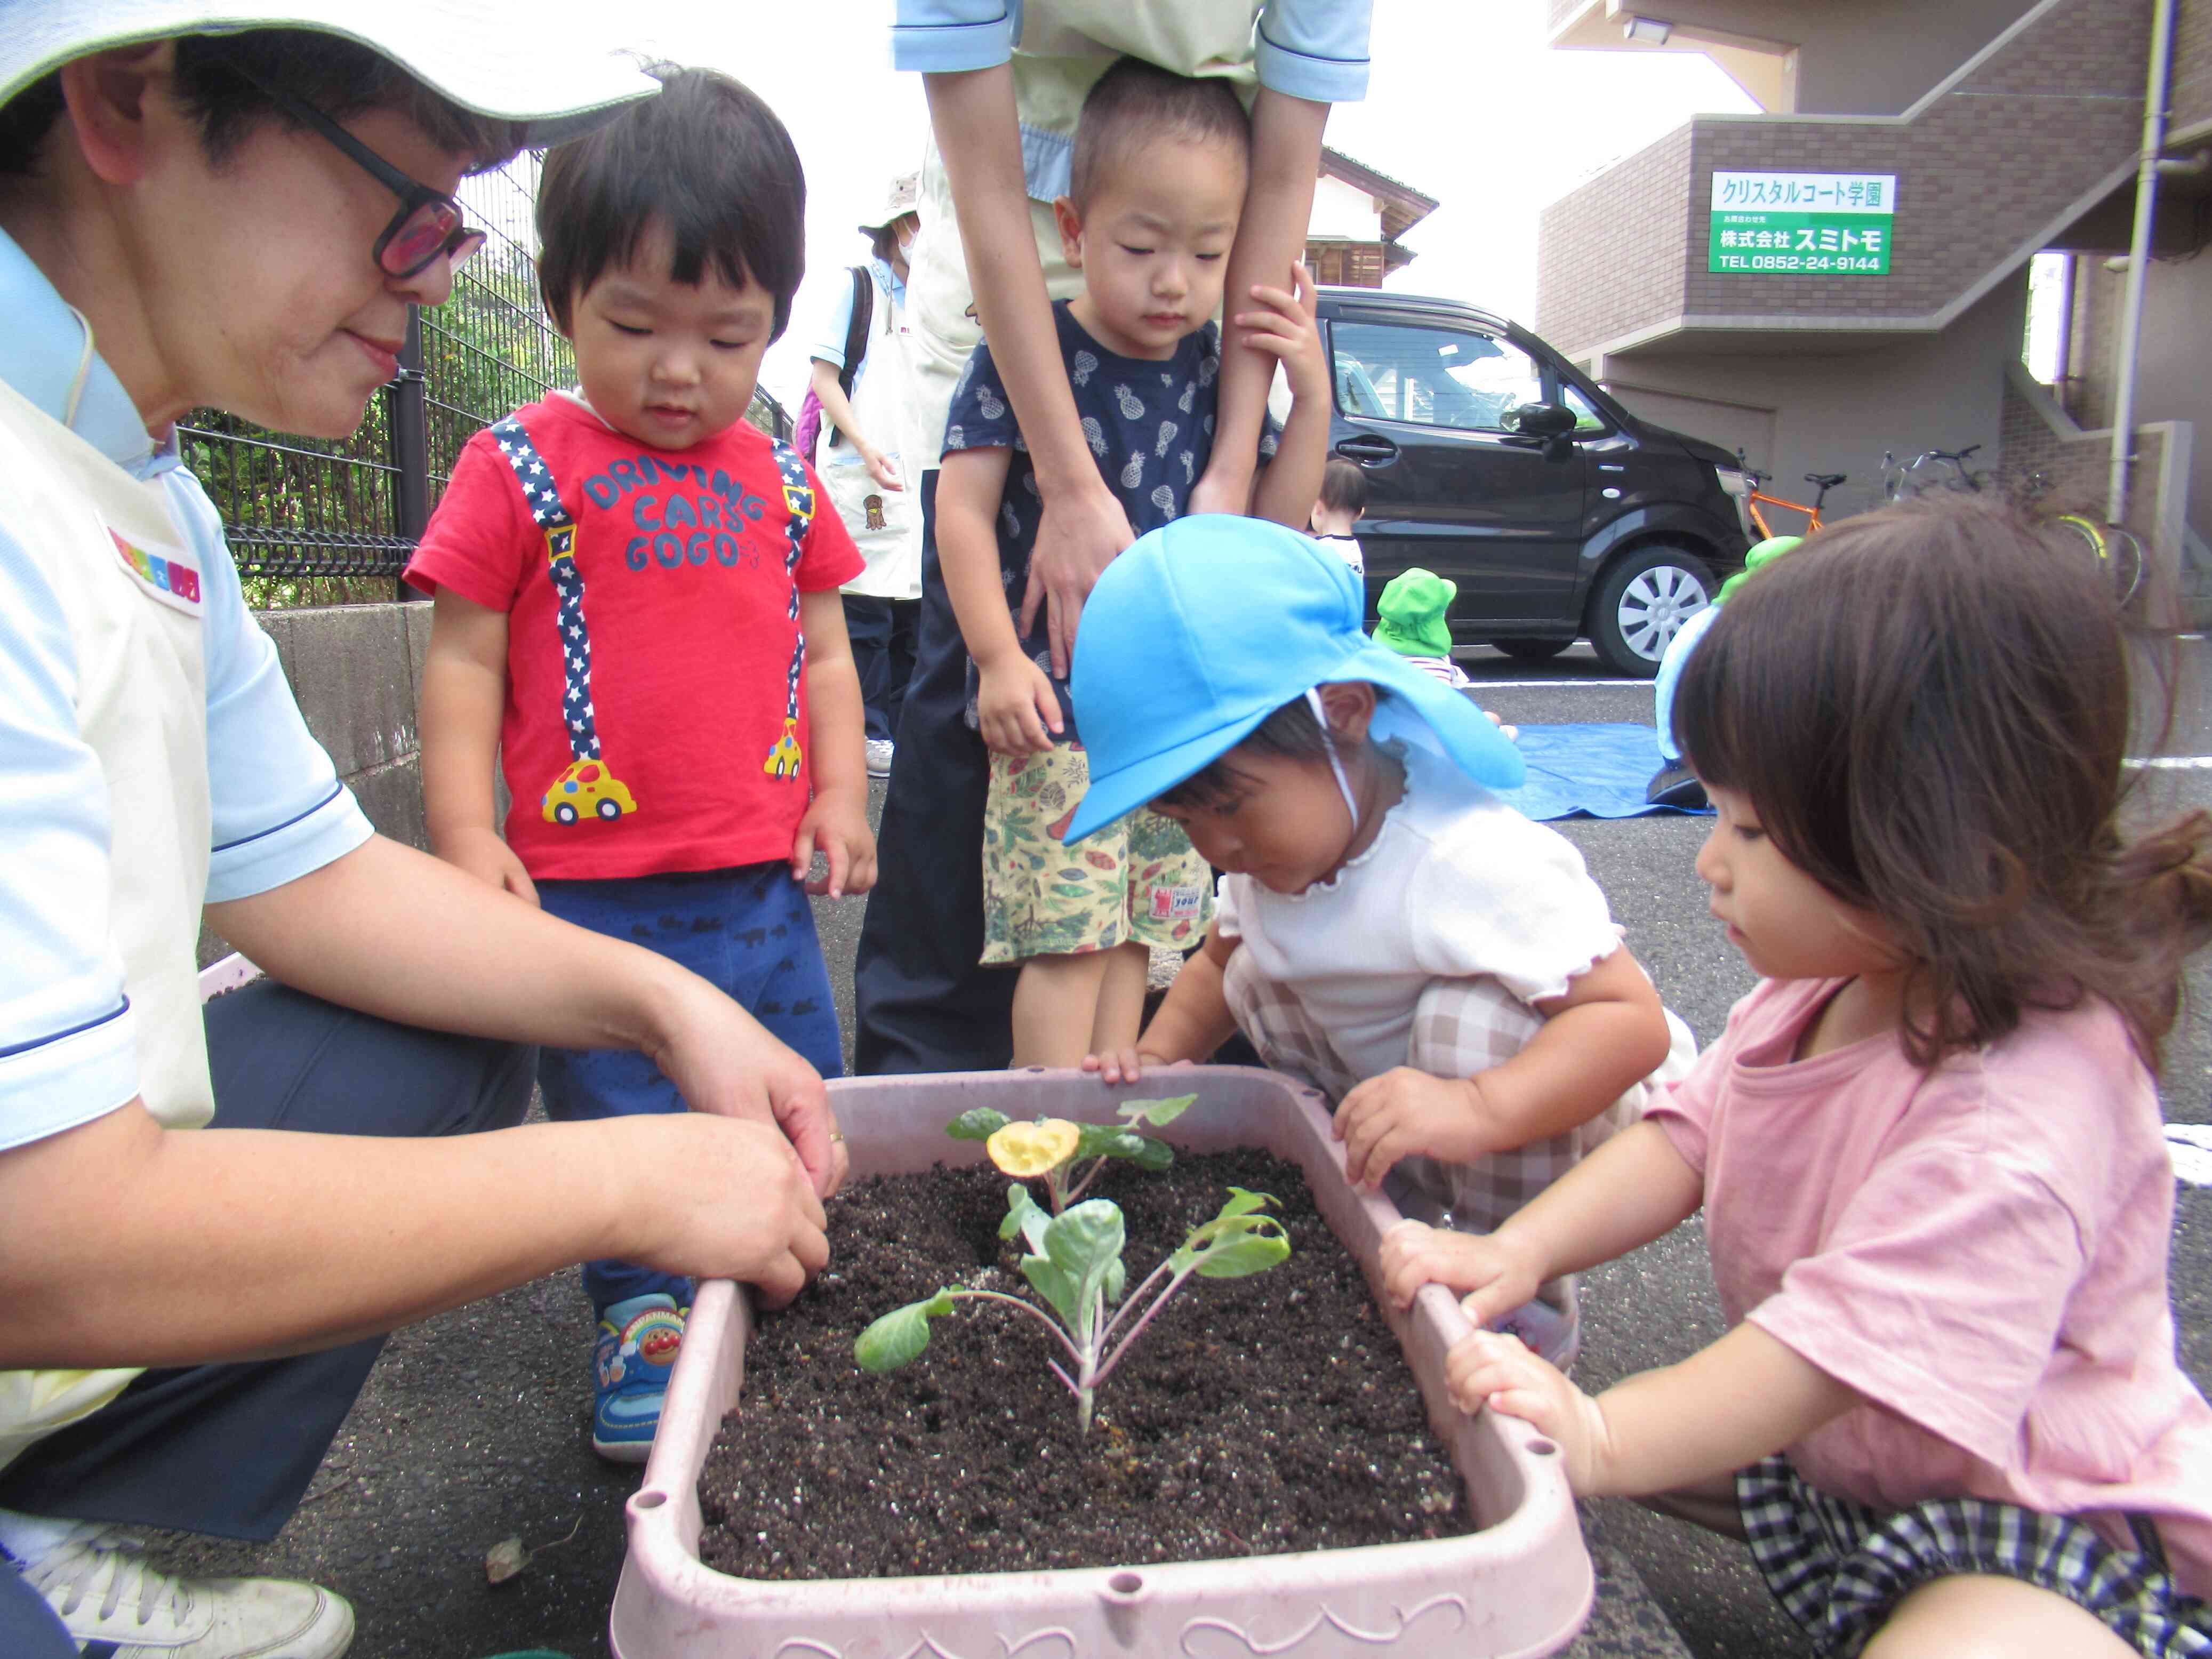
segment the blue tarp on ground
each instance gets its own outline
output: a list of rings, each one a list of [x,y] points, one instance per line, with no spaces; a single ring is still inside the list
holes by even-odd
[[[1644,792],[1661,763],[1653,727],[1637,723],[1582,723],[1561,725],[1522,725],[1517,740],[1527,765],[1527,781],[1521,789],[1499,792],[1500,797],[1534,820],[1548,820],[1580,815],[1611,818],[1680,811],[1647,804]]]

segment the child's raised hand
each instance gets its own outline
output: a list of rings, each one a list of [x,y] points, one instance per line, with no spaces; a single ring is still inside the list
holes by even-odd
[[[988,747],[997,752],[1017,755],[1048,750],[1063,726],[1059,699],[1049,678],[1029,658],[1017,654],[1006,662],[979,666],[978,712],[980,732]]]
[[[1278,357],[1294,399],[1325,399],[1328,394],[1328,370],[1315,319],[1315,283],[1310,270],[1301,262],[1291,265],[1290,289],[1255,284],[1250,297],[1264,308],[1238,312],[1231,320],[1243,333],[1240,343]]]
[[[1451,1347],[1446,1357],[1446,1382],[1455,1403],[1471,1414],[1486,1405],[1504,1414],[1529,1423],[1558,1446],[1572,1491],[1580,1496],[1601,1491],[1600,1472],[1610,1453],[1609,1427],[1596,1401],[1512,1334],[1479,1329]]]
[[[874,884],[877,862],[875,839],[866,820],[864,801],[834,791],[817,797],[803,817],[794,839],[791,864],[793,878],[805,883],[808,893],[833,898],[865,893]],[[809,878],[814,854],[818,850],[827,858],[828,870],[825,877]]]
[[[1490,1235],[1469,1234],[1408,1220],[1391,1229],[1382,1240],[1381,1261],[1386,1297],[1399,1309],[1409,1307],[1421,1287],[1437,1283],[1461,1297],[1463,1313],[1480,1328],[1532,1300],[1545,1276],[1541,1264],[1532,1259],[1510,1230]]]
[[[1419,1154],[1452,1163],[1467,1163],[1498,1149],[1495,1129],[1477,1081],[1441,1078],[1410,1066],[1399,1066],[1361,1083],[1346,1094],[1334,1116],[1334,1134],[1345,1144],[1348,1178],[1356,1186],[1374,1190],[1400,1159]]]

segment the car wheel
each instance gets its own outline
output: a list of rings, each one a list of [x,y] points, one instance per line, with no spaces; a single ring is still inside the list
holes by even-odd
[[[1562,653],[1572,641],[1568,639],[1494,639],[1488,642],[1509,658],[1523,662],[1539,662],[1551,659]]]
[[[1599,659],[1617,673],[1644,678],[1655,677],[1665,650],[1682,625],[1710,604],[1717,586],[1705,564],[1695,556],[1672,547],[1646,547],[1622,557],[1601,577],[1590,604],[1588,634]]]
[[[578,814],[574,805],[567,802],[557,804],[554,810],[554,816],[558,822],[564,825],[573,824],[578,821]]]
[[[601,819],[611,821],[619,817],[623,811],[618,802],[611,799],[602,799],[597,805],[595,811]]]

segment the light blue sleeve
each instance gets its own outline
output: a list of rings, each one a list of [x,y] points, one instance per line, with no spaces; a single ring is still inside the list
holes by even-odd
[[[896,70],[929,73],[957,72],[993,67],[1009,61],[1020,31],[1022,0],[896,0],[891,31],[892,62]]]
[[[1674,738],[1671,722],[1674,699],[1682,671],[1697,644],[1718,616],[1720,606],[1710,604],[1681,625],[1662,654],[1655,681],[1655,726],[1657,745],[1662,760],[1670,764],[1679,764],[1682,758]]]
[[[277,887],[319,868],[367,842],[373,830],[300,714],[271,641],[248,612],[216,511],[192,475],[179,468],[165,477],[173,515],[201,554],[212,841],[207,898],[210,902],[246,897]]]
[[[849,267],[837,267],[830,296],[820,314],[814,343],[809,349],[810,358],[830,362],[842,369],[845,365],[845,346],[852,319],[854,289]]]
[[[1313,101],[1330,103],[1361,100],[1365,96],[1369,78],[1371,0],[1267,0],[1258,18],[1255,67],[1261,84],[1278,92]]]
[[[77,667],[74,640],[58,600],[20,543],[0,529],[0,937],[8,942],[0,953],[0,1151],[61,1133],[123,1105],[138,1093],[136,1048],[121,961],[112,947],[108,923],[110,821],[108,789],[94,753],[79,734],[76,715]]]

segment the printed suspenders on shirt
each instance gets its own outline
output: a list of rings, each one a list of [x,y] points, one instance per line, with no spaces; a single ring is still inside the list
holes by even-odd
[[[563,722],[574,758],[543,797],[542,813],[547,823],[574,824],[588,813],[611,823],[639,809],[630,793],[605,767],[597,732],[591,687],[591,647],[584,605],[584,581],[574,559],[576,521],[560,497],[553,475],[519,419],[511,415],[490,428],[520,486],[526,504],[544,534],[550,577],[556,591],[556,643],[564,662]],[[794,645],[787,675],[787,711],[782,730],[762,769],[775,778],[796,779],[804,762],[798,738],[798,689],[805,652],[803,634],[797,629],[799,599],[795,572],[814,511],[814,498],[799,458],[788,446],[773,443],[787,514],[787,574],[792,585],[788,617],[794,623]]]
[[[799,627],[799,598],[795,573],[815,508],[814,496],[800,459],[790,447],[777,440],[773,446],[787,513],[787,571],[791,587],[788,617],[794,625],[794,642],[787,674],[787,710],[781,736],[772,748],[763,770],[778,778],[796,778],[804,761],[798,737],[799,686],[805,654],[803,630]]]
[[[591,688],[591,643],[584,608],[584,581],[574,558],[577,523],[561,499],[551,471],[519,419],[511,416],[492,426],[492,433],[515,475],[533,520],[542,530],[550,578],[557,596],[556,620],[556,642],[564,663],[563,722],[573,758],[541,798],[541,812],[545,822],[571,826],[588,814],[611,823],[638,810],[632,794],[609,770],[602,756]]]

